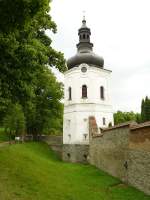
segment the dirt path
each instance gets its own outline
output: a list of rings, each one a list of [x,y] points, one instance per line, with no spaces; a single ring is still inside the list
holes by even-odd
[[[0,143],[0,147],[3,147],[9,145],[9,141],[5,141],[7,142],[2,142]],[[11,140],[11,144],[14,144],[16,142],[12,141]]]

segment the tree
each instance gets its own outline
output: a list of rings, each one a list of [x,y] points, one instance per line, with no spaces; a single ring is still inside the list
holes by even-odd
[[[141,115],[140,113],[136,113],[135,115],[137,124],[138,123],[141,123],[142,122]]]
[[[62,123],[62,114],[63,116],[62,108],[63,110],[60,100],[63,94],[63,89],[62,84],[57,82],[51,71],[48,69],[43,72],[44,73],[39,73],[39,79],[37,79],[37,81],[35,93],[36,95],[34,99],[33,108],[33,112],[31,112],[31,115],[28,114],[30,109],[26,108],[28,118],[27,119],[27,125],[28,132],[32,133],[36,136],[38,134],[44,133],[48,133],[51,128],[56,128],[60,129],[60,123]]]
[[[42,126],[48,122],[48,120],[44,118],[60,117],[56,111],[61,112],[61,105],[60,100],[63,96],[62,85],[57,82],[50,68],[55,67],[62,72],[66,70],[65,60],[62,53],[55,51],[51,46],[51,39],[45,34],[45,30],[48,29],[55,33],[56,31],[56,25],[52,20],[50,15],[48,14],[50,9],[49,5],[51,0],[0,0],[0,52],[1,57],[0,68],[0,122],[4,119],[7,114],[8,105],[17,103],[22,105],[27,121],[27,130],[33,132],[38,129],[38,131],[43,130]],[[45,84],[44,89],[39,90],[39,85]],[[52,94],[51,95],[48,101],[48,93]],[[47,80],[43,83],[44,78]],[[47,81],[49,77],[50,81]]]
[[[118,112],[114,113],[114,123],[115,125],[121,123],[125,121],[123,113],[120,111],[116,111]]]
[[[129,121],[137,121],[139,123],[141,120],[140,114],[138,113],[134,113],[132,110],[131,112],[127,112],[117,111],[118,112],[114,113],[114,124],[116,125],[120,123],[123,123]]]
[[[17,104],[10,104],[8,110],[7,114],[4,119],[3,125],[7,133],[8,131],[11,137],[13,135],[17,136],[22,135],[24,133],[25,129],[25,118],[21,105]]]
[[[141,118],[142,122],[149,121],[150,119],[150,100],[146,95],[145,99],[142,99],[141,108]]]

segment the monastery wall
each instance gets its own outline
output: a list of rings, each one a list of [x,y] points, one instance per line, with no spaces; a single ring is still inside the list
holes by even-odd
[[[41,140],[49,145],[54,152],[61,158],[62,156],[63,142],[63,137],[61,136],[50,135],[46,136],[42,136]]]
[[[131,128],[130,131],[129,139],[128,166],[128,183],[134,186],[148,194],[150,194],[150,122],[148,123],[146,123],[140,126],[136,126]]]
[[[90,164],[94,165],[100,169],[107,172],[111,175],[117,177],[123,181],[143,191],[148,194],[150,194],[150,122],[138,125],[133,122],[121,124],[121,125],[101,130],[101,134],[97,134],[97,132],[92,132],[92,130],[96,130],[94,125],[92,125],[96,123],[91,123],[91,117],[89,120],[90,131],[91,139],[90,137],[89,154],[89,160]]]

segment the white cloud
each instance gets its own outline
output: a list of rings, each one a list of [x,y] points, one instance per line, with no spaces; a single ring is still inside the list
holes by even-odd
[[[140,111],[141,99],[147,95],[150,95],[150,28],[149,24],[150,14],[149,10],[150,4],[149,0],[94,0],[90,1],[86,0],[53,0],[51,7],[52,7],[51,14],[58,27],[58,33],[55,35],[50,34],[53,40],[53,46],[58,50],[64,52],[66,59],[76,53],[76,44],[78,41],[77,31],[81,24],[83,10],[87,11],[86,12],[87,25],[91,28],[92,35],[91,40],[94,44],[94,51],[105,58],[105,68],[111,69],[113,71],[112,76],[112,94],[114,109],[126,110]]]

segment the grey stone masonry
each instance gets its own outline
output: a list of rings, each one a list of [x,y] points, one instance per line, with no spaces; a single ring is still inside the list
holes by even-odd
[[[75,162],[86,163],[88,162],[89,150],[89,145],[71,144],[64,144],[63,147],[63,155],[62,157],[64,161],[71,162]]]
[[[150,195],[150,121],[142,124],[138,124],[133,122],[128,122],[130,123],[126,123],[111,127],[106,129],[102,129],[101,134],[92,134],[93,132],[90,133],[92,137],[91,138],[89,148],[89,160],[90,164],[94,165],[103,170],[129,184],[137,188]],[[95,129],[96,126],[93,118],[92,120],[94,123],[90,123],[91,127],[90,128],[91,131]]]
[[[42,141],[46,142],[55,153],[61,158],[62,158],[62,152],[63,142],[62,138],[63,140],[62,136],[57,136],[53,135],[55,136],[44,136],[42,137]]]
[[[119,178],[124,181],[127,181],[127,170],[125,166],[127,160],[128,140],[129,128],[128,126],[122,128],[110,130],[97,137],[94,137],[90,142],[90,164],[94,165],[103,170],[114,176]]]
[[[150,122],[145,122],[147,123],[140,124],[136,126],[131,127],[129,139],[129,143],[128,162],[128,178],[129,184],[130,184],[139,189],[150,195]]]

